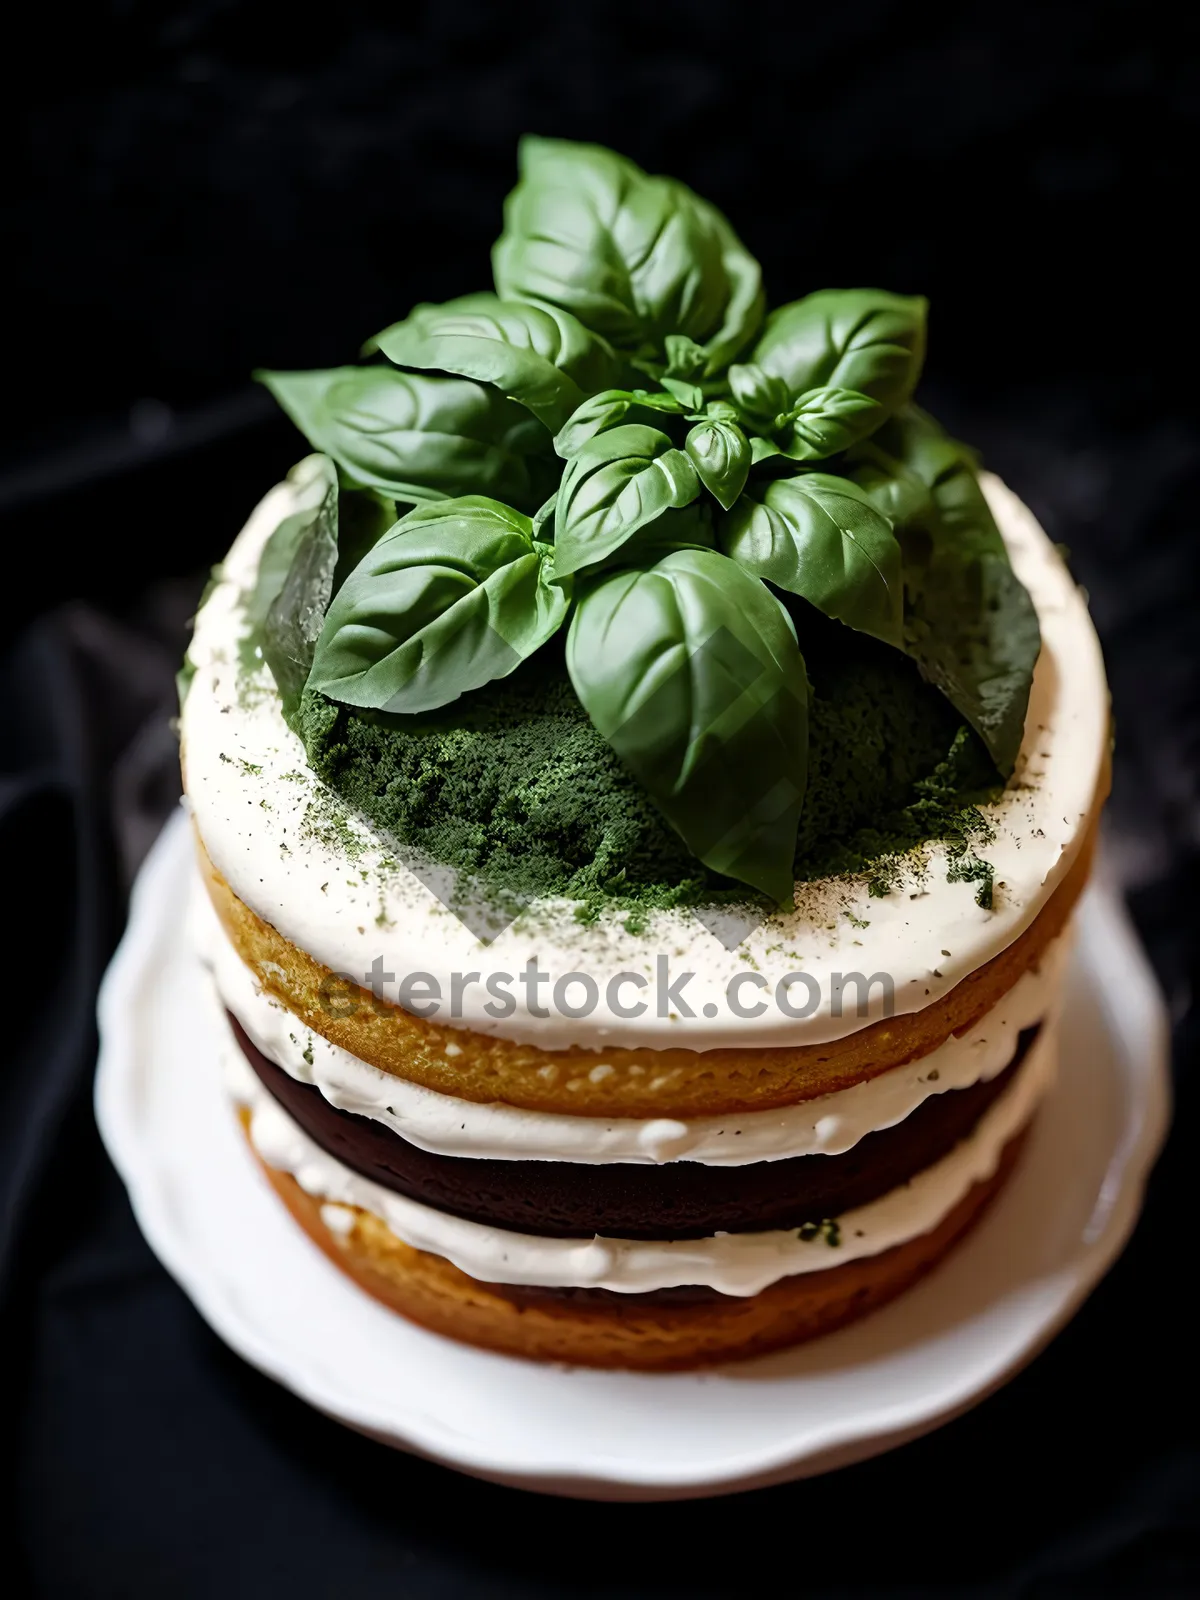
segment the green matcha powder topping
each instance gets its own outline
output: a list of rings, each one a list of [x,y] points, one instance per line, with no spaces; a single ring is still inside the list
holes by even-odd
[[[571,687],[560,653],[543,652],[511,676],[435,714],[394,718],[352,711],[308,690],[296,718],[313,769],[323,781],[400,844],[456,870],[482,887],[521,898],[566,896],[579,902],[579,917],[588,920],[606,907],[636,912],[744,900],[754,892],[707,869],[689,851],[593,727]],[[850,652],[839,627],[821,619],[818,638],[807,643],[812,689],[809,779],[794,861],[798,881],[865,872],[873,892],[885,893],[899,883],[908,851],[934,837],[950,845],[952,876],[977,883],[980,904],[990,904],[991,870],[978,854],[992,835],[977,806],[997,793],[995,771],[981,743],[910,662],[858,635]]]

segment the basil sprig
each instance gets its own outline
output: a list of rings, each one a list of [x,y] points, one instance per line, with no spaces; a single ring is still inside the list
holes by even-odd
[[[321,454],[296,468],[296,508],[268,543],[248,612],[291,714],[305,685],[344,705],[400,717],[440,708],[510,672],[567,625],[567,662],[576,692],[594,723],[696,855],[711,867],[786,903],[805,784],[808,693],[802,650],[808,606],[844,623],[848,650],[864,634],[906,653],[979,734],[1004,777],[1015,765],[1040,637],[1032,604],[1013,572],[968,453],[911,403],[925,353],[925,300],[869,289],[815,292],[765,315],[759,268],[718,211],[688,189],[596,146],[529,137],[493,257],[495,290],[418,308],[367,343],[365,364],[326,371],[260,375]]]

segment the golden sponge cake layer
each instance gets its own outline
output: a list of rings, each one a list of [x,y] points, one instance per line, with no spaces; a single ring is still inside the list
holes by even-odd
[[[524,1109],[600,1117],[699,1117],[771,1109],[842,1090],[933,1051],[952,1035],[973,1027],[1034,965],[1065,926],[1088,878],[1097,828],[1094,820],[1071,868],[1033,922],[1012,944],[924,1009],[871,1023],[840,1039],[818,1045],[724,1048],[704,1051],[635,1047],[553,1050],[424,1019],[344,981],[270,926],[235,895],[199,845],[199,861],[208,892],[226,934],[263,989],[288,1007],[304,1025],[369,1064],[435,1091],[482,1103],[497,1101]],[[348,1001],[354,1014],[342,1015]]]

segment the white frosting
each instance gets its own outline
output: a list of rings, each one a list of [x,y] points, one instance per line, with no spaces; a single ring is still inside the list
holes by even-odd
[[[685,1159],[713,1166],[734,1166],[812,1154],[839,1154],[869,1133],[899,1123],[930,1096],[991,1079],[1012,1060],[1018,1033],[1053,1010],[1070,939],[1064,935],[1050,944],[1037,968],[1027,971],[975,1028],[917,1059],[850,1088],[789,1107],[728,1118],[620,1119],[537,1112],[496,1103],[482,1104],[438,1093],[369,1065],[310,1030],[260,984],[226,938],[202,890],[196,898],[196,936],[221,1001],[261,1051],[297,1081],[315,1085],[333,1106],[377,1120],[422,1149],[453,1157],[604,1163],[656,1164]]]
[[[993,476],[983,483],[1019,575],[1035,601],[1044,637],[1014,782],[987,812],[997,836],[984,852],[996,871],[995,909],[980,909],[971,884],[947,882],[944,846],[927,846],[924,873],[882,898],[870,898],[866,885],[836,881],[798,886],[796,910],[770,917],[731,952],[689,911],[657,913],[642,934],[629,934],[615,912],[590,925],[577,922],[571,902],[536,901],[486,946],[396,857],[396,845],[327,790],[307,768],[302,743],[285,725],[267,667],[239,683],[236,649],[244,628],[239,596],[252,583],[263,541],[294,502],[294,490],[277,486],[255,512],[225,561],[222,580],[200,612],[189,658],[197,670],[182,716],[188,795],[209,855],[239,897],[284,935],[330,969],[364,979],[377,957],[386,973],[430,975],[448,997],[453,975],[478,977],[463,990],[457,1016],[440,1011],[437,1020],[555,1050],[573,1045],[710,1048],[812,1044],[842,1037],[883,1014],[883,986],[873,987],[865,1013],[832,1014],[833,973],[891,973],[896,1013],[910,1013],[935,1001],[1013,941],[1028,926],[1073,861],[1094,797],[1108,739],[1108,700],[1100,652],[1083,599],[1054,548],[1024,506]],[[519,974],[531,958],[553,979],[584,971],[598,983],[600,1003],[586,1019],[563,1015],[513,985],[513,1014],[499,1018],[486,1011],[488,975]],[[749,1002],[797,969],[815,979],[821,1000],[811,1016],[797,1018],[770,1002],[756,1018],[738,1014],[728,1005],[728,980],[745,972]],[[644,1016],[620,1015],[636,993],[627,986],[609,1003],[608,982],[624,972],[648,977],[652,1002]],[[691,1016],[667,1000],[657,1006],[653,984],[658,960],[667,960],[672,977],[693,972],[683,994]]]
[[[514,1232],[457,1218],[399,1195],[347,1169],[305,1135],[260,1084],[226,1029],[225,1069],[231,1094],[251,1110],[250,1138],[266,1165],[292,1175],[306,1193],[323,1200],[322,1217],[335,1233],[347,1233],[354,1224],[350,1206],[372,1213],[409,1246],[442,1256],[476,1280],[509,1284],[598,1287],[628,1293],[685,1285],[704,1285],[733,1296],[752,1296],[782,1277],[822,1270],[877,1253],[933,1230],[975,1184],[993,1175],[1004,1146],[1026,1122],[1052,1077],[1057,1059],[1057,1021],[1043,1029],[1016,1078],[981,1119],[974,1132],[937,1163],[874,1202],[841,1215],[839,1246],[831,1247],[824,1234],[802,1240],[795,1229],[743,1234],[722,1233],[694,1241],[633,1241],[607,1238],[553,1239]]]

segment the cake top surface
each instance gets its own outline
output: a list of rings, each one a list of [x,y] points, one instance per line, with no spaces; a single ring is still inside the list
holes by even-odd
[[[389,975],[384,994],[447,1023],[558,1048],[576,1044],[718,1045],[806,1043],[843,1036],[879,1015],[884,991],[874,985],[862,1016],[852,986],[841,1015],[833,1015],[834,973],[889,973],[896,1012],[918,1011],[1012,942],[1040,910],[1075,859],[1097,796],[1108,740],[1108,702],[1101,657],[1085,604],[1058,554],[1027,510],[996,478],[982,481],[1021,578],[1037,603],[1043,639],[1030,701],[1027,732],[1009,785],[981,810],[991,836],[986,852],[995,880],[991,909],[979,905],[978,884],[954,875],[954,842],[933,840],[909,854],[887,886],[863,873],[799,884],[792,909],[771,911],[760,903],[658,910],[636,928],[620,906],[580,921],[576,902],[540,897],[520,907],[504,927],[476,923],[455,904],[452,872],[438,876],[437,865],[404,858],[394,838],[321,780],[308,764],[303,742],[283,717],[280,694],[265,662],[245,659],[246,602],[269,534],[296,505],[295,485],[280,485],[261,503],[231,550],[199,615],[189,657],[193,680],[182,711],[187,795],[208,854],[238,896],[281,933],[333,970],[370,987],[373,971]],[[579,972],[591,979],[599,998],[581,1017],[548,1003],[556,981]],[[804,1016],[808,984],[793,995],[790,1012],[776,1004],[776,985],[797,970],[812,978],[819,1002]],[[645,1001],[641,1014],[625,1017],[610,1002],[610,983],[622,973],[637,973],[647,984],[614,992],[623,1010]],[[500,1016],[487,980],[508,974],[513,1008]],[[532,991],[520,978],[530,962],[546,977]]]

